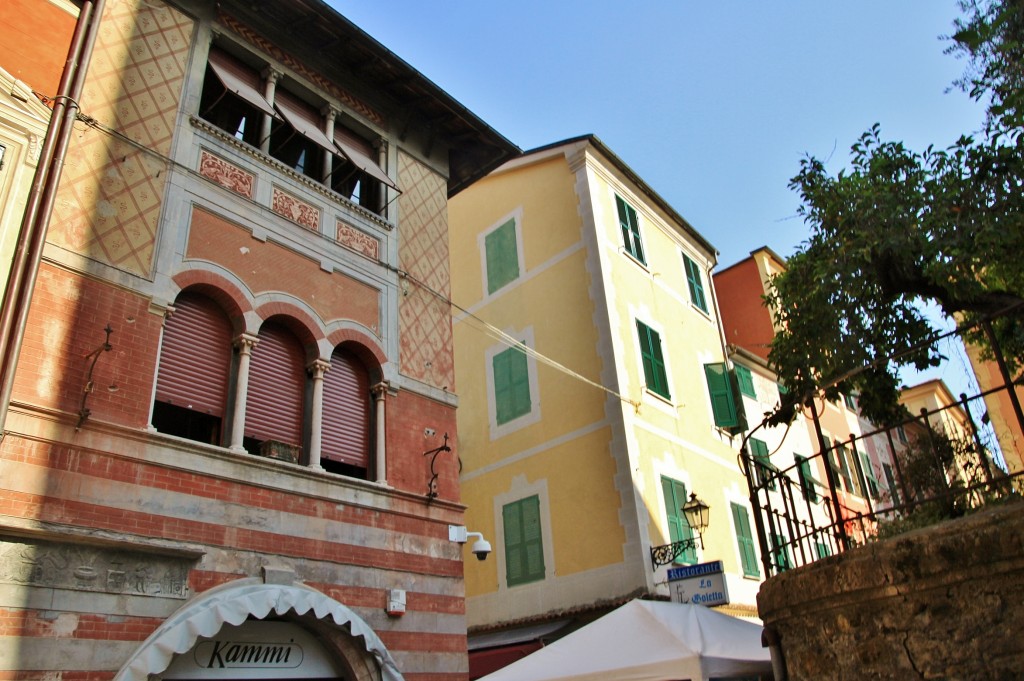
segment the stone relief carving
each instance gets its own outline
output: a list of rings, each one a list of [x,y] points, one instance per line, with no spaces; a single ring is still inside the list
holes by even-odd
[[[272,202],[271,209],[276,213],[298,224],[314,231],[319,231],[320,212],[317,208],[298,199],[274,187],[272,195]]]
[[[252,173],[247,172],[213,154],[203,150],[200,158],[199,173],[203,176],[243,196],[252,199],[254,191],[255,177]]]
[[[188,598],[189,559],[84,545],[0,537],[0,582],[39,587],[180,599]]]
[[[363,254],[374,260],[378,260],[379,248],[379,241],[359,230],[339,220],[336,222],[337,234],[337,241],[343,245],[353,250]]]

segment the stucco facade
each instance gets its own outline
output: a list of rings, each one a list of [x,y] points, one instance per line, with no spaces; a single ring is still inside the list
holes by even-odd
[[[633,596],[668,597],[667,566],[653,567],[650,548],[672,542],[667,511],[695,493],[711,507],[710,525],[692,561],[723,560],[734,613],[752,614],[758,580],[742,574],[729,503],[746,504],[746,487],[735,457],[740,438],[715,425],[705,367],[726,362],[709,273],[715,262],[715,249],[595,137],[589,136],[550,145],[513,160],[452,200],[453,297],[462,310],[455,318],[456,376],[462,401],[458,410],[462,489],[469,527],[493,538],[495,558],[466,571],[470,634],[534,622],[560,620],[581,612],[596,614],[601,608]],[[537,505],[537,561],[526,561],[524,580],[511,553],[520,551],[508,535],[512,510],[528,501]],[[505,360],[520,361],[522,381],[502,375]],[[507,410],[506,388],[523,396],[521,406]],[[683,498],[665,500],[668,490]],[[687,285],[695,277],[698,294]]]

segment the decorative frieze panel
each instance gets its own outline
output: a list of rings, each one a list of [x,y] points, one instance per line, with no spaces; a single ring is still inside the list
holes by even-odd
[[[48,588],[179,599],[185,600],[189,594],[187,578],[191,559],[165,556],[86,545],[7,537],[0,537],[0,583]]]
[[[250,199],[254,198],[254,192],[256,176],[203,149],[200,156],[199,167],[199,174],[226,188]]]
[[[340,220],[336,221],[336,238],[339,243],[374,260],[379,260],[379,240],[363,232]]]
[[[274,186],[272,196],[271,209],[276,213],[295,223],[314,231],[319,231],[321,213],[320,209],[293,196]]]

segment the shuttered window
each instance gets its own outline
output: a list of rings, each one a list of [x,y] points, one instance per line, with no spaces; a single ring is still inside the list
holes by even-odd
[[[638,320],[636,324],[638,334],[645,381],[647,389],[665,398],[671,399],[666,368],[661,345],[660,336],[657,332]]]
[[[506,574],[508,587],[544,579],[545,571],[540,519],[539,497],[535,495],[506,505],[502,509],[505,551]]]
[[[624,201],[621,197],[616,196],[617,211],[624,248],[629,254],[641,263],[646,264],[642,242],[639,228],[638,217],[635,209]]]
[[[893,505],[900,505],[901,501],[892,468],[888,463],[883,463],[882,465],[887,485],[889,490],[890,500]]]
[[[663,476],[661,480],[671,543],[693,539],[693,532],[682,511],[682,507],[687,501],[686,487],[683,483]],[[674,562],[684,564],[694,564],[697,560],[695,547],[691,545],[677,556]]]
[[[751,372],[747,367],[740,365],[735,365],[735,371],[740,392],[744,395],[757,399]]]
[[[212,444],[220,444],[221,430],[227,401],[232,348],[232,328],[229,319],[218,305],[205,296],[185,292],[174,302],[175,312],[165,321],[157,381],[153,422],[158,431]]]
[[[731,508],[743,572],[745,576],[756,577],[760,576],[757,558],[747,509],[743,506],[735,503],[731,503]]]
[[[354,354],[342,348],[337,348],[332,355],[330,370],[324,375],[321,459],[335,461],[366,470],[369,464],[371,399],[368,371]]]
[[[689,291],[692,304],[705,313],[709,313],[700,270],[696,262],[683,253],[684,267],[686,274]]]
[[[740,424],[728,370],[725,363],[704,364],[705,372],[715,423],[719,428],[735,428]]]
[[[816,487],[819,484],[812,474],[810,463],[806,458],[799,455],[793,455],[797,465],[801,492],[804,499],[815,504],[819,499]]]
[[[293,445],[302,445],[303,400],[306,376],[304,357],[302,346],[292,332],[283,325],[272,321],[264,323],[259,333],[259,341],[253,349],[249,373],[249,387],[246,404],[245,437],[251,441],[259,442],[273,440]]]
[[[502,425],[531,412],[532,406],[529,381],[528,361],[525,353],[517,347],[513,347],[499,353],[493,357],[492,366],[495,395],[496,423]]]
[[[484,241],[486,268],[487,287],[489,295],[520,277],[515,219],[511,219],[485,236]]]
[[[756,438],[749,438],[750,451],[755,463],[756,478],[759,485],[770,490],[775,490],[777,487],[775,479],[777,469],[771,464],[768,447],[766,443]]]

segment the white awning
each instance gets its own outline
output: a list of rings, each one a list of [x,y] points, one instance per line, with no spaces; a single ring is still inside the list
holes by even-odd
[[[225,88],[272,117],[279,118],[277,113],[264,96],[250,80],[258,80],[254,73],[249,73],[229,55],[215,48],[211,48],[208,63],[215,74]]]

